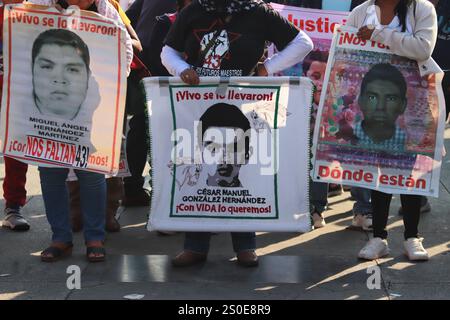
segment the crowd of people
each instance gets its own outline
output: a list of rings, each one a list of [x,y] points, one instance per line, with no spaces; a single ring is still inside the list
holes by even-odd
[[[178,76],[187,84],[198,85],[201,77],[210,75],[212,69],[226,70],[232,76],[269,76],[303,61],[303,75],[311,79],[316,87],[312,104],[318,109],[329,54],[316,49],[307,32],[298,29],[262,0],[137,0],[133,1],[99,0],[31,0],[32,3],[56,7],[61,10],[75,4],[84,10],[96,12],[115,21],[127,30],[127,51],[133,54],[128,80],[126,111],[129,119],[126,146],[128,164],[131,175],[124,179],[81,170],[73,170],[76,178],[67,180],[69,169],[40,167],[39,171],[46,214],[52,230],[51,245],[40,254],[43,262],[53,262],[71,254],[73,232],[83,231],[86,244],[86,257],[90,262],[105,261],[105,232],[119,232],[120,225],[114,216],[120,205],[127,207],[150,206],[150,192],[144,188],[144,169],[148,160],[149,139],[145,99],[138,83],[145,76]],[[358,37],[364,40],[373,40],[388,45],[395,54],[417,61],[420,68],[434,68],[435,61],[446,74],[442,83],[448,115],[450,108],[450,63],[447,55],[450,51],[450,1],[446,0],[287,0],[271,2],[307,8],[348,12],[347,25],[358,29]],[[352,227],[373,231],[373,236],[359,253],[358,258],[370,260],[378,259],[389,253],[386,227],[392,194],[352,186],[350,190],[354,201]],[[27,231],[31,226],[20,211],[26,202],[26,182],[27,164],[4,156],[5,176],[3,185],[5,204],[3,226],[14,231]],[[403,218],[405,228],[404,239],[405,252],[410,260],[428,260],[429,256],[422,243],[418,228],[420,215],[432,209],[426,197],[414,195],[400,195],[402,206],[399,213]],[[185,267],[203,262],[207,259],[211,232],[186,232],[183,250],[171,261],[175,267]],[[341,192],[341,186],[311,181],[311,217],[314,228],[323,228],[326,224],[323,213],[327,208],[328,197]],[[222,60],[220,56],[210,54],[210,47],[199,42],[194,31],[207,28],[219,21],[221,33],[215,30],[211,38],[220,37],[222,32],[237,32],[241,35],[231,42],[227,50],[234,53]],[[255,232],[233,232],[231,237],[238,264],[245,267],[258,266],[258,258],[255,252],[257,246]],[[372,69],[364,87],[377,85],[383,90],[383,82],[397,83],[401,96],[405,80],[402,75],[389,70],[389,66],[379,65]],[[57,38],[61,48],[70,48],[83,59],[83,46],[73,39],[65,40],[66,34],[54,32],[48,37]],[[363,132],[370,132],[370,120],[374,111],[369,106],[362,108],[365,120],[360,124],[359,139],[378,144]],[[395,121],[405,107],[400,96],[398,105],[383,111],[392,123],[386,126],[386,132],[395,133]],[[265,58],[267,43],[274,44],[278,53],[269,58]],[[49,45],[43,38],[35,52],[38,57]],[[358,99],[360,105],[365,106],[366,100],[363,89]],[[21,0],[4,0],[2,4],[21,3]],[[381,75],[387,68],[390,75],[389,79]],[[368,8],[377,5],[380,12]]]

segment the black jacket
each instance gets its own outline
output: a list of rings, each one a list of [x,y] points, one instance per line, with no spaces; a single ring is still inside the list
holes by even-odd
[[[166,13],[174,12],[176,9],[176,0],[136,0],[126,12],[127,15],[131,21],[132,25],[136,32],[140,40],[144,50],[149,47],[150,38],[151,38],[152,31],[156,22],[156,17],[162,15]]]

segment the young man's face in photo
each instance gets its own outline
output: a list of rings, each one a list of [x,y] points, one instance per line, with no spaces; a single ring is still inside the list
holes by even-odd
[[[381,128],[390,128],[394,127],[397,119],[405,110],[406,106],[406,97],[402,96],[400,88],[394,83],[387,81],[375,80],[368,83],[365,89],[361,94],[359,101],[360,108],[364,116],[364,122],[368,125],[375,125]]]
[[[77,114],[86,97],[88,86],[88,80],[89,76],[87,68],[77,49],[71,46],[63,46],[49,44],[43,45],[36,57],[33,68],[33,83],[36,102],[42,114],[50,114],[62,117],[66,119],[73,119]]]
[[[215,164],[217,164],[216,171],[214,175],[218,180],[222,179],[226,182],[231,182],[233,179],[238,177],[241,165],[246,164],[245,134],[243,130],[238,128],[223,128],[213,127],[207,129],[204,134],[203,145],[203,153],[204,161],[211,164],[209,160],[214,160]],[[216,139],[219,134],[222,139]]]
[[[321,92],[325,74],[326,68],[326,63],[324,62],[317,61],[313,61],[310,66],[309,70],[307,71],[306,76],[313,81],[314,85],[316,86],[316,90],[314,94],[314,103],[318,105],[320,101]]]

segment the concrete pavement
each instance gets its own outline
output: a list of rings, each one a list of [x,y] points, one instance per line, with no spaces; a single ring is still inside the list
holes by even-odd
[[[350,230],[352,201],[348,192],[330,199],[330,208],[325,214],[327,227],[306,234],[290,233],[258,233],[257,240],[260,267],[253,269],[244,269],[234,265],[230,234],[213,235],[208,262],[201,266],[184,269],[175,269],[170,266],[170,258],[181,249],[184,235],[163,236],[145,230],[148,208],[120,209],[121,233],[108,235],[106,244],[108,254],[106,263],[90,264],[85,261],[83,239],[81,233],[75,236],[73,256],[66,260],[51,264],[40,263],[39,252],[48,246],[50,239],[50,228],[46,220],[36,167],[30,167],[27,181],[28,201],[23,211],[31,224],[31,230],[25,233],[15,233],[4,229],[0,229],[0,300],[19,299],[120,299],[129,294],[143,294],[145,299],[303,299],[450,299],[450,156],[444,160],[441,178],[440,199],[430,198],[432,211],[422,216],[420,230],[425,239],[424,244],[431,256],[431,261],[424,263],[411,263],[402,255],[403,225],[397,211],[400,205],[398,197],[394,198],[391,208],[389,223],[389,243],[392,251],[389,257],[372,262],[361,262],[355,257],[369,237],[369,233]],[[81,289],[67,289],[66,282],[69,275],[66,271],[69,265],[78,265],[81,271]],[[380,287],[371,290],[367,287],[368,267],[379,266],[381,278]],[[450,129],[446,129],[446,149],[450,151]],[[0,169],[1,181],[4,176],[4,166],[1,162]]]

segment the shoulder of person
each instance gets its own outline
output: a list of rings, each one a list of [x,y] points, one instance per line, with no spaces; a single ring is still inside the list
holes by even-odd
[[[373,0],[369,0],[360,4],[354,8],[351,12],[353,14],[360,15],[364,15],[366,14],[368,9],[370,6],[375,4],[375,1]]]
[[[415,0],[410,9],[411,10],[413,11],[415,16],[418,17],[422,16],[426,16],[433,13],[434,9],[434,5],[428,0]]]
[[[270,4],[262,2],[260,2],[254,9],[249,12],[259,17],[264,17],[276,15],[279,15],[279,12],[274,9]]]
[[[358,28],[362,27],[362,25],[367,15],[369,10],[368,10],[370,6],[374,4],[374,0],[370,0],[364,2],[353,8],[353,9],[350,13],[347,19],[347,25],[349,25],[353,27]]]

